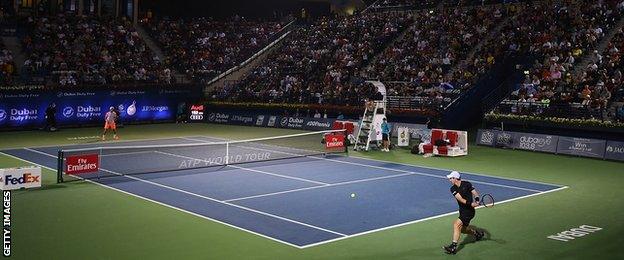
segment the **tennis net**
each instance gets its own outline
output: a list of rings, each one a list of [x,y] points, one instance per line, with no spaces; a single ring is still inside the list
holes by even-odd
[[[259,162],[342,153],[347,153],[345,130],[330,130],[281,136],[232,141],[188,139],[199,142],[192,143],[157,145],[121,146],[109,146],[59,150],[57,164],[57,182],[63,182],[68,180],[100,178],[114,176],[150,173],[164,173],[210,167]]]

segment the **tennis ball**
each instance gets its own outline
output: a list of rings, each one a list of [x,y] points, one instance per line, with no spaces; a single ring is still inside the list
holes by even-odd
[[[350,197],[351,195],[351,198],[355,198],[356,194],[355,196],[355,193],[351,193]]]

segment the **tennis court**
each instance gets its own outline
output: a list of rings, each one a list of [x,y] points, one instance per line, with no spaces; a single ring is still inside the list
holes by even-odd
[[[89,181],[166,206],[299,248],[305,248],[390,228],[454,214],[458,207],[448,191],[449,184],[445,176],[449,170],[421,167],[354,157],[343,154],[317,154],[310,146],[322,147],[318,139],[307,139],[296,145],[290,140],[277,144],[239,143],[229,146],[231,161],[240,156],[245,163],[222,165],[215,160],[215,150],[219,150],[221,139],[205,136],[184,137],[110,143],[103,146],[116,152],[102,155],[99,175]],[[494,194],[498,204],[567,188],[559,185],[464,173],[463,178],[473,183],[481,193]],[[87,144],[61,147],[41,147],[3,150],[3,153],[52,169],[56,169],[58,149],[98,150],[104,144]],[[188,165],[210,163],[217,167],[192,167]],[[168,169],[174,164],[188,169]],[[263,154],[272,160],[258,160]],[[144,147],[131,151],[129,147]],[[279,153],[288,157],[276,158]],[[167,147],[166,152],[156,148]]]

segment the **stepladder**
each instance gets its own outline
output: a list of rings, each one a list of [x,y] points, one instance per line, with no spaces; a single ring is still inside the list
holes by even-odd
[[[356,142],[354,146],[354,150],[358,151],[369,151],[371,148],[371,143],[374,147],[374,145],[381,141],[381,124],[386,115],[386,101],[366,101],[364,113],[358,127]]]

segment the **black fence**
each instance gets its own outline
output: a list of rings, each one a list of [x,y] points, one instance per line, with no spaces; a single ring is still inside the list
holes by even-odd
[[[541,117],[556,117],[576,119],[609,119],[616,115],[605,109],[592,107],[588,105],[584,105],[576,103],[564,104],[556,104],[548,102],[543,102],[539,101],[533,102],[525,102],[510,100],[503,100],[494,111],[495,113],[502,114],[527,115]]]

